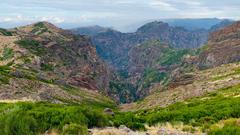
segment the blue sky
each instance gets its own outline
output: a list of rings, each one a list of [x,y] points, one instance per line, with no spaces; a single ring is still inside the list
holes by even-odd
[[[124,30],[125,27],[129,26],[149,20],[171,18],[211,18],[215,17],[220,18],[228,18],[237,20],[240,19],[240,0],[168,0],[1,0],[0,17],[0,27],[12,27],[16,25],[21,25],[35,22],[40,21],[49,21],[59,26],[67,28],[74,27],[82,26],[95,25],[95,24],[104,26],[113,27],[120,30]]]

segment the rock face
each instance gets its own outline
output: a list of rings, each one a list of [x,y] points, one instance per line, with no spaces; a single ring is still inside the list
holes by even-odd
[[[199,64],[200,68],[210,68],[218,66],[222,64],[225,64],[240,61],[240,22],[237,22],[233,24],[220,30],[215,32],[210,35],[208,43],[204,50],[200,56],[200,60]]]

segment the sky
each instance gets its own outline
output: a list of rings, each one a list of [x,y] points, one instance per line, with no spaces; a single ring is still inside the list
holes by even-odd
[[[119,30],[123,30],[134,25],[145,21],[152,20],[157,19],[155,20],[170,18],[227,18],[236,20],[240,20],[240,0],[171,0],[1,0],[0,17],[0,27],[5,27],[5,28],[28,24],[35,22],[42,21],[48,21],[57,25],[64,28],[70,28],[83,26],[98,25],[109,27],[112,27]]]

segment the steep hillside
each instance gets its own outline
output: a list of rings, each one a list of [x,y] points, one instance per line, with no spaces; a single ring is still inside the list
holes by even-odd
[[[172,80],[171,73],[176,69],[177,69],[181,68],[182,72],[187,72],[187,70],[193,70],[193,67],[194,68],[192,64],[187,64],[187,59],[194,57],[195,53],[195,50],[185,49],[176,49],[161,41],[157,40],[158,41],[149,41],[134,47],[133,47],[129,53],[129,62],[128,67],[129,75],[129,79],[132,84],[136,84],[137,88],[137,94],[139,98],[141,98],[145,96],[150,92],[149,88],[155,85],[160,83],[163,87],[167,85]]]
[[[0,49],[1,53],[0,66],[0,83],[1,81],[0,90],[0,96],[1,100],[30,100],[39,101],[64,102],[80,102],[86,99],[86,100],[104,102],[108,99],[100,95],[99,93],[107,92],[109,70],[105,65],[98,57],[94,48],[88,38],[81,36],[75,36],[68,31],[62,30],[47,22],[41,22],[35,24],[8,30],[2,30],[0,37]]]
[[[120,97],[120,101],[123,103],[127,102],[131,102],[142,98],[149,94],[149,89],[155,85],[160,83],[163,87],[167,86],[172,79],[171,73],[176,69],[178,69],[178,72],[188,72],[194,70],[196,66],[192,64],[196,64],[196,50],[188,49],[176,49],[170,46],[166,43],[162,42],[158,40],[150,40],[152,41],[147,41],[134,47],[130,50],[128,54],[129,60],[126,70],[121,70],[117,72],[115,76],[110,82],[110,87],[111,91],[118,91]],[[176,77],[179,73],[176,73]]]
[[[204,48],[205,48],[203,52],[200,56],[200,65],[198,65],[202,68],[209,68],[219,66],[219,65],[233,62],[240,61],[240,55],[239,57],[240,51],[240,22],[237,22],[233,24],[211,34],[209,38],[209,40],[207,44]]]

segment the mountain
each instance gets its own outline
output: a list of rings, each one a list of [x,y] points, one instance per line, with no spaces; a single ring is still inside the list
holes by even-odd
[[[49,100],[55,102],[64,102],[68,100],[73,101],[80,101],[84,99],[97,99],[102,96],[98,93],[107,93],[108,88],[109,70],[105,63],[98,57],[95,49],[88,38],[84,36],[76,36],[69,31],[63,30],[47,22],[41,22],[30,25],[8,30],[2,29],[0,31],[0,41],[1,46],[0,48],[1,52],[0,63],[1,72],[0,81],[1,82],[0,89],[0,96],[2,100],[14,99],[19,100],[23,99],[26,100]]]
[[[112,29],[108,29],[104,32],[100,32],[94,36],[88,35],[91,36],[93,43],[96,47],[97,51],[101,58],[111,65],[116,70],[113,79],[110,81],[109,86],[111,90],[111,94],[119,101],[123,103],[127,102],[131,102],[144,97],[151,91],[151,87],[160,82],[166,85],[170,80],[174,80],[174,78],[170,76],[173,71],[179,68],[179,72],[185,72],[196,68],[196,57],[197,49],[194,49],[207,42],[209,31],[207,30],[187,30],[181,27],[171,27],[166,23],[156,21],[148,23],[139,28],[135,33],[122,33]],[[216,30],[227,25],[226,20],[224,20],[212,28]],[[184,63],[193,63],[188,65]],[[188,84],[188,81],[184,82]]]
[[[214,26],[215,25],[219,24],[220,23],[225,20],[228,21],[232,21],[227,19],[210,18],[203,18],[189,19],[185,18],[187,19],[167,19],[163,20],[163,21],[168,23],[170,26],[174,26],[183,27],[186,29],[191,30],[203,29],[207,30]]]
[[[111,28],[106,28],[96,25],[94,26],[82,27],[74,29],[71,30],[76,34],[83,35],[94,36],[102,32],[105,32]]]
[[[208,34],[219,29],[229,25],[234,22],[232,20],[212,18],[208,19],[170,19],[164,20],[169,23],[165,23],[160,21],[155,21],[145,24],[137,29],[137,31],[132,33],[124,33],[112,29],[104,28],[99,26],[91,27],[86,27],[72,30],[77,34],[85,34],[91,37],[93,42],[97,49],[97,53],[107,62],[115,68],[120,69],[124,69],[127,67],[128,59],[129,59],[127,55],[129,51],[133,47],[146,41],[151,40],[159,40],[165,42],[169,44],[175,48],[197,48],[206,43],[207,43]],[[188,26],[190,27],[194,26],[194,29],[189,30]]]
[[[230,20],[226,20],[228,19],[224,20],[213,26],[208,30],[211,32],[213,32],[228,26],[234,23],[234,21]]]
[[[202,68],[210,68],[218,66],[222,64],[226,64],[228,63],[240,61],[240,55],[239,57],[240,51],[240,36],[239,38],[240,30],[240,22],[237,22],[233,24],[217,31],[212,33],[209,38],[209,40],[207,44],[204,48],[204,50],[200,56],[200,61],[199,66]]]
[[[207,40],[207,34],[208,32],[204,30],[193,31],[189,31],[181,27],[172,27],[167,24],[168,23],[158,22],[157,21],[146,24],[138,29],[137,32],[133,33],[122,33],[118,31],[113,30],[109,30],[92,37],[93,43],[96,46],[98,54],[106,61],[115,68],[122,69],[126,68],[128,61],[128,56],[126,55],[132,47],[149,40],[159,40],[163,42],[169,43],[172,47],[177,48],[195,48],[200,46],[206,42]]]
[[[5,135],[26,134],[44,134],[49,135],[56,134],[71,135],[104,134],[157,134],[239,134],[240,100],[240,70],[238,41],[239,37],[239,22],[238,22],[212,33],[207,44],[198,48],[192,48],[184,43],[197,43],[189,40],[197,35],[183,28],[173,27],[161,22],[152,22],[140,28],[134,33],[123,33],[109,29],[94,36],[99,36],[97,41],[105,44],[101,55],[106,57],[115,56],[109,60],[119,64],[120,69],[109,67],[99,56],[89,37],[80,35],[76,35],[69,31],[61,29],[47,22],[41,22],[12,29],[0,29],[0,129],[0,133]],[[128,103],[117,106],[115,102]]]

